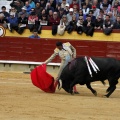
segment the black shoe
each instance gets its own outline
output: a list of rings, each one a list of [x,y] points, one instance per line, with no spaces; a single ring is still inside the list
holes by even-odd
[[[79,94],[79,92],[75,91],[74,94]]]

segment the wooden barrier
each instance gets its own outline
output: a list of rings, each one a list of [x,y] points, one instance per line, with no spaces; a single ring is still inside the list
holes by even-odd
[[[35,39],[24,38],[10,37],[1,37],[0,40],[0,60],[4,60],[21,61],[25,61],[42,62],[44,61],[52,54],[55,47],[55,43],[60,40],[58,39],[39,39],[41,40]],[[76,48],[77,52],[77,56],[86,56],[84,55],[91,56],[108,57],[113,57],[119,59],[120,59],[120,42],[100,41],[82,41],[73,40],[63,39],[60,41],[65,42],[69,42]],[[56,57],[54,61],[53,59],[53,62],[59,63],[60,61],[59,57]]]

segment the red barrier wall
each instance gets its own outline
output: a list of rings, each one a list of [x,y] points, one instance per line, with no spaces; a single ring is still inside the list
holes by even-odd
[[[56,40],[57,41],[58,41],[57,39],[53,40],[49,39],[48,40],[44,39],[36,40],[37,39],[21,38],[4,37],[2,38],[1,36],[0,41],[0,60],[7,60],[24,61],[31,61],[40,62],[44,61],[52,54],[55,47]],[[69,42],[76,48],[77,52],[77,56],[86,56],[84,55],[91,56],[109,57],[113,57],[119,59],[120,59],[120,42],[112,42],[94,41],[78,41],[74,40],[70,41],[66,40],[62,40],[62,42]],[[60,62],[60,61],[59,57],[56,57],[54,61],[55,62]]]

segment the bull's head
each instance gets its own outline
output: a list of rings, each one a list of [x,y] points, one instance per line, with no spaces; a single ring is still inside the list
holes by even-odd
[[[75,62],[71,62],[70,64],[66,65],[66,66],[63,70],[60,76],[59,83],[60,84],[59,89],[63,88],[65,91],[69,93],[70,91],[70,86],[74,79],[74,73],[73,72],[75,71],[74,66],[76,65],[74,65],[76,63]],[[74,63],[73,65],[72,63],[73,63]]]
[[[70,83],[72,83],[68,80],[64,80],[60,79],[59,82],[58,90],[59,88],[59,91],[62,87],[66,92],[70,93]]]

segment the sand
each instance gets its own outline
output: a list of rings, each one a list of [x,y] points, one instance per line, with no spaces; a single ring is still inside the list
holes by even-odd
[[[46,93],[42,91],[33,85],[30,78],[30,74],[17,73],[13,72],[0,72],[0,120],[120,120],[120,104],[119,106],[120,100],[120,82],[117,86],[117,87],[116,91],[109,97],[111,98],[104,98],[102,97],[105,93],[107,86],[108,85],[104,86],[99,82],[95,82],[91,85],[97,90],[99,96],[95,96],[91,93],[92,92],[85,87],[87,86],[83,86],[77,85],[77,88],[80,93],[79,95],[71,95],[67,93],[62,89],[63,90],[56,90],[56,93],[52,94],[50,93]]]

